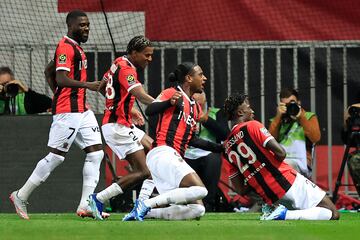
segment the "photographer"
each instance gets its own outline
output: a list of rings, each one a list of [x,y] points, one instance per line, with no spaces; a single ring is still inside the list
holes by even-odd
[[[351,133],[358,132],[360,132],[360,103],[356,103],[351,105],[346,109],[346,110],[344,114],[344,124],[342,132],[342,139],[345,144],[350,144],[351,146],[355,146],[356,144],[355,139],[359,138],[357,137],[352,137],[351,139]],[[352,140],[351,141],[351,142],[348,141]]]
[[[45,95],[37,93],[31,89],[27,87],[24,83],[19,80],[15,80],[14,75],[12,71],[9,67],[0,67],[0,115],[4,115],[8,114],[13,115],[22,115],[38,113],[45,112],[51,108],[51,99]]]
[[[280,144],[285,148],[287,155],[286,159],[284,161],[294,168],[296,170],[307,177],[311,177],[312,155],[313,147],[320,139],[321,135],[318,120],[315,113],[305,111],[301,106],[297,90],[289,88],[283,88],[280,93],[280,102],[277,108],[277,113],[275,117],[270,120],[269,132],[273,135]]]

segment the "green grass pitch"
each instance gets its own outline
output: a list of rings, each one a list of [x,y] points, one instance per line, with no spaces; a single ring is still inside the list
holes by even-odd
[[[142,222],[121,222],[123,214],[113,213],[111,218],[104,221],[96,221],[92,219],[82,219],[72,214],[30,214],[30,221],[19,219],[16,214],[0,214],[0,240],[25,239],[32,239],[36,240],[47,239],[64,239],[68,240],[79,239],[102,239],[111,240],[115,239],[128,240],[134,239],[139,240],[151,239],[162,240],[172,240],[183,239],[188,240],[215,239],[219,240],[226,239],[255,239],[294,240],[299,239],[303,240],[322,239],[343,239],[347,240],[354,239],[359,239],[360,233],[360,213],[342,213],[340,221],[259,221],[259,214],[251,213],[207,213],[201,220],[181,221],[149,220]]]

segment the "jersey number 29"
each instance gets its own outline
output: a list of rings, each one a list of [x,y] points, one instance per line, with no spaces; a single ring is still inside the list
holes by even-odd
[[[232,164],[235,160],[237,165],[241,173],[242,173],[249,167],[248,163],[249,164],[253,164],[257,159],[256,155],[252,150],[246,143],[242,142],[237,145],[236,151],[232,150],[229,152],[228,157],[229,160]],[[244,165],[241,163],[241,159],[239,155],[240,154],[243,158],[247,159],[248,164],[245,164]]]

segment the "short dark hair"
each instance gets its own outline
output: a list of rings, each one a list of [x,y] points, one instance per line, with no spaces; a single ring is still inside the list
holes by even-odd
[[[228,118],[228,120],[234,120],[236,115],[236,112],[239,106],[244,102],[247,97],[247,95],[239,93],[236,93],[236,94],[229,96],[225,101],[224,106],[224,110]]]
[[[195,65],[196,66],[198,65],[191,62],[184,62],[176,66],[175,70],[168,75],[168,80],[171,82],[176,82],[183,83],[186,75],[191,74],[194,69]]]
[[[298,91],[292,88],[283,88],[280,92],[279,97],[281,98],[279,99],[284,98],[288,98],[292,95],[293,95],[298,99],[299,99],[299,95]]]
[[[147,47],[151,47],[152,45],[151,41],[144,36],[140,35],[132,38],[129,42],[127,46],[127,51],[126,49],[127,54],[131,54],[133,50],[134,51],[140,52],[142,51]]]
[[[13,76],[14,78],[14,74],[12,70],[7,66],[3,66],[1,67],[0,68],[0,75],[5,74],[10,74],[12,78]]]
[[[67,14],[66,21],[67,26],[70,26],[73,22],[75,20],[79,17],[87,17],[87,15],[84,11],[80,10],[74,10],[72,11]]]

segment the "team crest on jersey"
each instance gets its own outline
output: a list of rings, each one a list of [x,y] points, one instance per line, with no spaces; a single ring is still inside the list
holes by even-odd
[[[65,64],[66,62],[67,57],[66,56],[65,54],[61,54],[60,56],[59,54],[58,63],[61,64]]]
[[[129,85],[132,85],[136,83],[134,75],[131,74],[127,76],[126,79]]]

